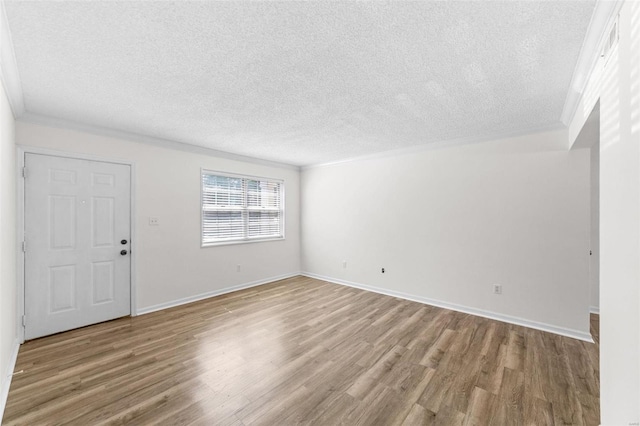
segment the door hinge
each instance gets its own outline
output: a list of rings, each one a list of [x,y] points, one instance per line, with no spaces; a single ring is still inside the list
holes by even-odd
[[[26,326],[26,315],[23,315],[22,318],[22,325],[25,326]]]
[[[26,253],[26,241],[23,241],[22,244],[22,251]]]
[[[27,169],[28,168],[24,167],[22,169],[22,177],[25,178],[27,177]]]

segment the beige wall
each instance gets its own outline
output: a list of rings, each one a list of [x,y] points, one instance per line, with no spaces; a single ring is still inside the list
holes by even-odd
[[[302,235],[303,271],[330,279],[362,285],[443,306],[455,305],[472,311],[589,340],[589,150],[566,151],[567,132],[563,130],[450,148],[398,155],[305,169],[302,174]],[[494,283],[503,285],[503,293],[495,296],[492,291]]]
[[[269,280],[298,273],[300,269],[299,224],[299,170],[270,166],[227,159],[77,131],[20,122],[16,122],[16,142],[21,145],[90,155],[108,159],[119,159],[135,162],[135,229],[136,259],[137,307],[142,311],[160,308],[174,303],[253,282]],[[217,171],[281,179],[285,181],[286,199],[286,240],[200,248],[200,178],[201,168]],[[160,226],[149,226],[150,216],[159,218]],[[237,273],[237,265],[241,265],[241,271]]]

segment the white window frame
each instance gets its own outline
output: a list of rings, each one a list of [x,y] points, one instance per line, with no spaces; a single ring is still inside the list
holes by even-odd
[[[200,238],[201,248],[229,245],[253,243],[271,241],[278,241],[285,240],[285,218],[286,214],[285,201],[285,184],[284,180],[280,179],[240,174],[231,173],[201,168],[200,177],[200,212],[201,216],[200,221]],[[246,234],[247,232],[247,222],[245,219],[245,236],[241,239],[224,240],[217,242],[204,242],[204,175],[213,175],[225,177],[242,179],[274,182],[280,184],[280,213],[281,217],[280,226],[280,236],[274,237],[272,236],[260,238],[248,238]],[[246,201],[246,187],[243,191],[243,197]],[[243,207],[246,209],[246,205]]]

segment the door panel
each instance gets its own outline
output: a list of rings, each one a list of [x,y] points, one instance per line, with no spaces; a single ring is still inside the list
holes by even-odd
[[[49,311],[55,313],[76,309],[76,295],[77,291],[76,284],[76,269],[75,265],[67,265],[63,266],[57,266],[49,267],[49,298],[50,296]]]
[[[25,313],[26,317],[25,338],[30,339],[128,315],[130,308],[130,166],[118,164],[35,154],[25,154],[26,175],[25,182]],[[120,250],[127,250],[127,255],[121,255]],[[120,240],[128,240],[123,246]]]
[[[113,247],[115,240],[114,232],[115,230],[115,199],[112,197],[94,197],[92,200],[92,217],[91,224],[93,240],[93,247]]]
[[[115,290],[115,262],[111,261],[104,262],[96,262],[92,263],[92,283],[93,295],[92,304],[97,304],[111,302],[113,301]]]

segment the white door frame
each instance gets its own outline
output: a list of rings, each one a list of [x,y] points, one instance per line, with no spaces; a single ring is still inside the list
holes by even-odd
[[[25,312],[25,254],[22,247],[25,235],[25,181],[22,174],[25,166],[25,154],[37,154],[81,160],[86,160],[127,165],[131,167],[131,189],[130,193],[131,201],[130,206],[131,210],[130,221],[131,239],[130,251],[131,257],[130,286],[130,306],[131,316],[137,316],[136,299],[136,278],[137,238],[135,224],[135,211],[136,207],[135,200],[136,175],[134,162],[126,160],[101,157],[92,155],[54,150],[44,148],[21,145],[17,145],[17,210],[16,273],[17,287],[16,291],[17,303],[17,329],[19,342],[24,344],[25,329],[22,319]]]

